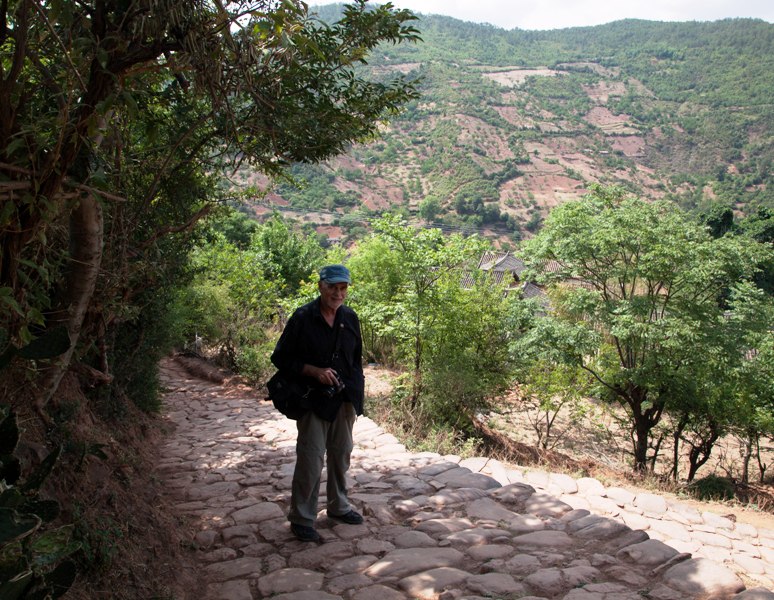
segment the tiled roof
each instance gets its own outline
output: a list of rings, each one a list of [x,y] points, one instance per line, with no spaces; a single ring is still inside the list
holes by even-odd
[[[509,271],[514,273],[518,276],[527,268],[524,262],[509,252],[485,252],[479,262],[479,269],[486,271],[499,272]]]
[[[477,269],[488,273],[490,282],[495,285],[499,285],[505,282],[507,286],[506,294],[510,291],[518,290],[523,298],[538,298],[543,305],[548,305],[548,299],[542,288],[531,282],[522,282],[521,275],[526,269],[525,262],[510,252],[503,252],[487,251],[481,256]],[[557,273],[561,268],[560,263],[550,259],[541,265],[541,270],[550,273]],[[576,278],[567,278],[564,283],[571,286],[589,289],[594,289],[590,283]],[[469,271],[464,273],[462,280],[462,286],[468,289],[473,286],[475,279],[475,272]]]
[[[522,297],[526,299],[533,298],[546,298],[545,292],[539,287],[532,283],[528,282],[523,285],[521,290]]]

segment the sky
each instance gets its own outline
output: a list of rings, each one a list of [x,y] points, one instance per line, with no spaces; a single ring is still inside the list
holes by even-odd
[[[711,21],[727,18],[745,17],[762,19],[770,23],[774,22],[774,0],[390,0],[396,8],[407,8],[416,13],[446,15],[465,21],[490,24],[506,29],[542,30],[597,25],[627,18],[633,18],[657,21]],[[325,4],[329,2],[310,2],[310,4]]]

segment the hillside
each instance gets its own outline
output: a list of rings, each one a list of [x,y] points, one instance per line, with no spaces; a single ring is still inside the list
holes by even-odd
[[[774,25],[757,20],[728,20],[711,23],[665,23],[629,20],[593,27],[541,32],[500,29],[429,15],[417,21],[423,40],[420,44],[383,47],[365,68],[420,79],[422,96],[383,129],[383,138],[351,148],[350,152],[320,167],[299,166],[292,169],[301,185],[281,184],[258,205],[258,214],[276,208],[294,212],[327,236],[357,235],[368,216],[394,208],[442,227],[481,231],[509,245],[536,230],[551,207],[584,194],[591,183],[619,184],[645,198],[669,198],[688,209],[701,209],[716,201],[745,212],[774,204],[772,177],[774,107],[769,94],[774,87]],[[321,19],[333,18],[337,6],[319,8]]]

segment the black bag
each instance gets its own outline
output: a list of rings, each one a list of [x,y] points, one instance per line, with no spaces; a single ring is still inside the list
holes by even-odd
[[[268,392],[274,406],[277,410],[290,419],[296,420],[305,414],[310,408],[309,396],[312,388],[308,385],[295,380],[287,378],[278,370],[267,383]]]

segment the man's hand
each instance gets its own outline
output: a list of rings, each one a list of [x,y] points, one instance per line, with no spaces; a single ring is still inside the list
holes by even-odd
[[[310,365],[304,365],[302,372],[305,375],[314,378],[323,385],[334,386],[338,383],[338,379],[336,371],[332,368],[323,368]]]

